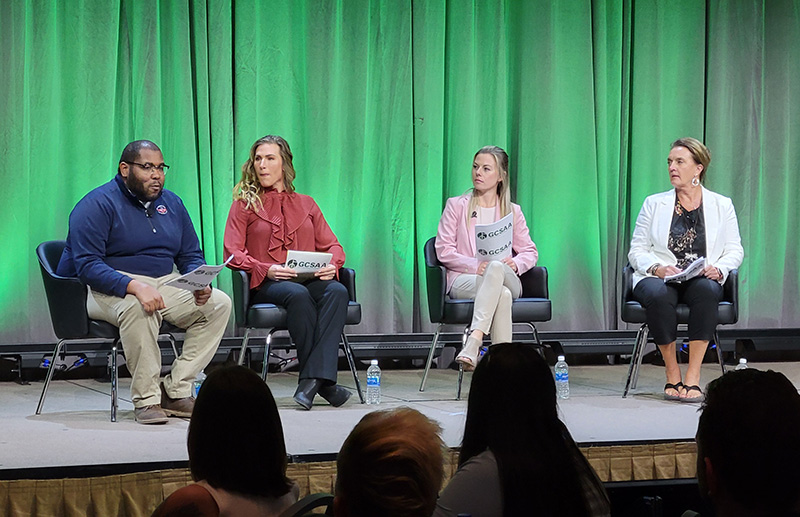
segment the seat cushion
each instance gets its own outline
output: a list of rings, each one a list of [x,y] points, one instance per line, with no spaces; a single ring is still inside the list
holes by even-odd
[[[646,323],[646,311],[640,303],[635,301],[629,301],[623,304],[621,318],[624,322],[631,323]],[[719,303],[718,314],[718,324],[734,324],[737,320],[733,303],[725,301]],[[678,304],[676,310],[679,324],[684,324],[688,323],[689,313],[689,309],[688,305],[682,304]]]
[[[274,328],[285,329],[287,325],[287,311],[284,307],[273,304],[266,303],[250,305],[246,315],[246,327],[253,328]],[[361,320],[361,307],[359,303],[350,301],[348,305],[346,321],[346,325],[352,325],[359,324]]]
[[[512,319],[514,323],[550,321],[552,315],[551,300],[543,298],[521,298],[514,300],[512,306]],[[446,299],[444,305],[444,315],[442,319],[442,323],[449,324],[466,324],[471,323],[474,304],[472,299]]]

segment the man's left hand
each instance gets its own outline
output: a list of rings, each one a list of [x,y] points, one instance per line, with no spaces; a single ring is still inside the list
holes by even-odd
[[[194,296],[196,305],[201,306],[205,304],[209,299],[211,295],[212,291],[211,286],[207,286],[201,290],[196,290],[192,292]]]

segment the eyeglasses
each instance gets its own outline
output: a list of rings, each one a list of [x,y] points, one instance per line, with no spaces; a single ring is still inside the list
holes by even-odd
[[[135,162],[124,162],[126,163],[139,166],[147,172],[151,172],[155,170],[163,174],[164,174],[168,171],[170,167],[166,164],[156,165],[148,162],[148,163],[143,164]]]

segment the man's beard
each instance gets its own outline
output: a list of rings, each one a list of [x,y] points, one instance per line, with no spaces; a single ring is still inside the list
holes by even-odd
[[[146,188],[145,183],[141,181],[131,172],[124,181],[127,187],[140,201],[145,202],[153,201],[159,197],[163,189],[163,183],[157,192],[153,194]]]

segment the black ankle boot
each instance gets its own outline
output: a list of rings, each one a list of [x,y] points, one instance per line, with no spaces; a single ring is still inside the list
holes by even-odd
[[[340,407],[352,396],[351,392],[345,388],[336,384],[333,384],[321,387],[318,391],[319,394],[334,407]]]
[[[312,406],[314,398],[322,385],[322,381],[318,379],[301,379],[298,384],[298,387],[293,397],[294,401],[301,405],[305,410],[310,410]]]

